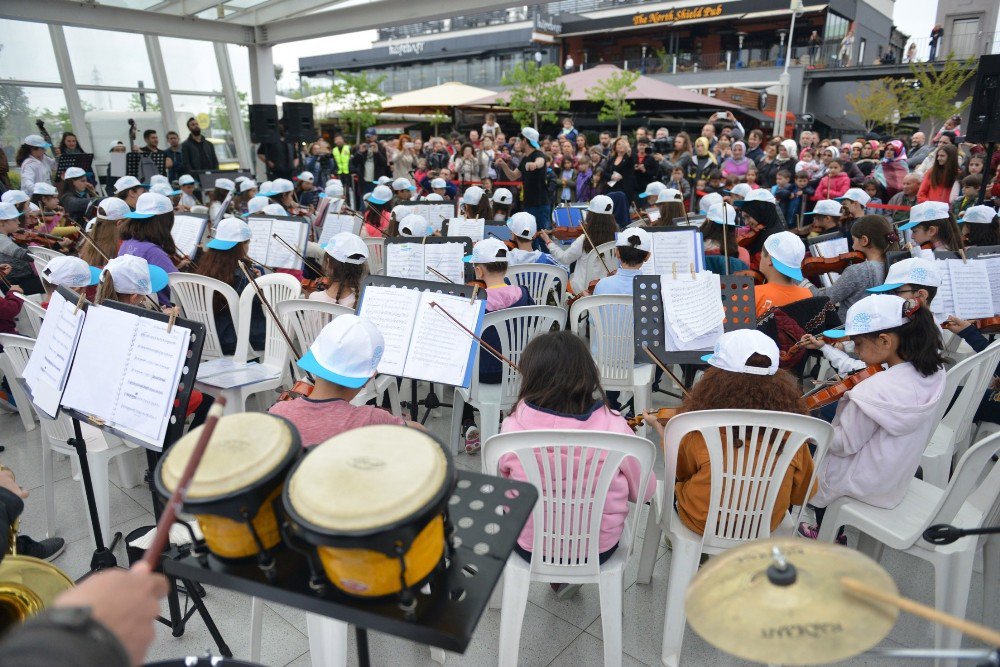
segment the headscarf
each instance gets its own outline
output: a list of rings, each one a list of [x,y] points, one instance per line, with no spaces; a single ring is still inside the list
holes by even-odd
[[[822,152],[831,151],[832,153],[833,159],[840,159],[840,150],[836,147],[831,145],[826,147],[827,148],[822,149]]]
[[[882,162],[897,161],[901,161],[905,163],[907,160],[907,155],[905,145],[899,140],[893,140],[888,143],[888,147],[892,147],[894,151],[894,156],[891,161],[887,158],[883,157]]]
[[[887,199],[902,190],[904,178],[909,172],[905,148],[900,140],[892,140],[888,145],[893,148],[895,154],[894,158],[890,159],[884,157],[874,169],[872,175],[886,190]]]
[[[718,164],[715,156],[710,149],[710,142],[706,137],[700,136],[695,140],[696,153],[695,157],[698,157],[697,149],[700,145],[704,150],[706,155],[713,164]]]
[[[781,144],[787,151],[789,155],[789,160],[798,161],[798,150],[796,142],[792,139],[787,139],[781,142]]]
[[[743,147],[744,151],[743,158],[737,159],[731,156],[722,161],[720,168],[725,176],[745,177],[746,173],[751,162],[746,155],[746,146],[742,141],[738,141],[732,144],[733,149],[738,145]]]

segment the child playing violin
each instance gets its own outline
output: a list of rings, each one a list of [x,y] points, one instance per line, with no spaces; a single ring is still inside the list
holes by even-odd
[[[47,308],[52,295],[60,285],[78,293],[88,290],[97,286],[99,282],[101,269],[87,264],[85,260],[74,256],[56,257],[49,261],[41,273],[44,279],[45,293],[45,299],[41,305]]]
[[[315,187],[313,173],[308,171],[304,171],[296,177],[296,183],[294,193],[300,207],[307,209],[312,208],[318,203],[320,191]]]
[[[841,224],[841,216],[843,208],[840,202],[832,199],[827,199],[818,201],[812,211],[802,214],[811,217],[811,222],[809,228],[809,236],[816,236],[838,232],[846,238],[850,235]]]
[[[768,236],[763,245],[759,268],[767,281],[765,285],[757,286],[755,290],[756,312],[758,318],[772,308],[786,305],[813,296],[809,289],[800,285],[803,280],[801,265],[805,255],[805,247],[801,239],[790,231],[782,231]]]
[[[389,205],[393,200],[393,192],[387,185],[378,185],[373,190],[366,201],[363,217],[364,223],[362,229],[362,236],[371,237],[383,237],[383,232],[387,232],[390,222],[390,214]]]
[[[899,226],[900,231],[910,231],[913,242],[919,248],[914,248],[912,252],[916,256],[923,250],[945,249],[957,252],[964,247],[961,233],[947,204],[935,201],[926,201],[911,207],[909,221]]]
[[[616,240],[615,255],[621,265],[614,275],[604,277],[595,285],[593,295],[612,294],[622,294],[629,295],[633,294],[633,278],[642,273],[642,266],[650,257],[652,245],[652,238],[650,233],[641,228],[631,228],[620,232]]]
[[[354,308],[360,293],[360,283],[367,274],[368,247],[357,235],[346,232],[340,232],[332,237],[324,248],[323,267],[329,285],[328,289],[316,291],[309,295],[309,299],[327,303],[332,303]]]
[[[513,195],[509,189],[500,187],[496,189],[493,193],[491,200],[492,215],[489,219],[495,222],[504,223],[509,219],[513,203]]]
[[[729,409],[765,410],[806,415],[806,408],[795,378],[786,371],[779,369],[779,349],[773,339],[754,329],[728,331],[720,336],[713,353],[703,358],[709,366],[700,381],[695,383],[678,410],[678,414],[702,410]],[[700,431],[693,431],[682,438],[678,446],[675,493],[676,509],[683,524],[692,531],[703,533],[709,509],[712,473],[707,445]],[[802,446],[794,456],[781,484],[771,518],[771,531],[778,528],[791,506],[804,504],[808,497],[808,486],[813,474],[813,461],[807,446]],[[784,443],[767,443],[759,441],[743,444],[765,453],[771,446],[783,447]],[[647,419],[659,433],[662,442],[664,429],[656,419]]]
[[[483,188],[473,185],[466,189],[461,198],[461,215],[470,220],[477,219],[490,220],[492,216],[488,197],[486,197]]]
[[[678,190],[671,188],[664,188],[649,197],[652,203],[656,204],[659,212],[659,219],[651,223],[650,226],[675,227],[677,219],[686,219],[686,213],[683,201],[683,194]]]
[[[966,209],[962,218],[955,222],[964,224],[965,242],[966,246],[989,246],[1000,245],[1000,220],[995,209],[986,205],[975,205]]]
[[[522,211],[514,214],[506,224],[512,235],[511,239],[515,246],[509,253],[509,266],[536,263],[562,267],[547,252],[533,249],[532,244],[537,234],[537,224],[534,216],[528,212]]]
[[[745,198],[734,203],[735,208],[742,213],[743,221],[749,231],[739,239],[739,244],[746,248],[750,254],[750,265],[752,269],[759,269],[764,242],[770,235],[778,233],[787,228],[780,216],[774,196],[769,190],[762,188],[748,193]]]
[[[974,423],[990,422],[995,424],[1000,423],[1000,366],[994,372],[990,383],[973,419]],[[993,342],[981,333],[974,323],[949,315],[941,326],[961,338],[977,353],[982,351]]]
[[[7,276],[7,282],[17,286],[26,294],[37,294],[42,292],[42,286],[37,275],[33,271],[28,249],[14,242],[10,235],[18,230],[20,221],[23,214],[17,209],[15,204],[3,201],[0,205],[0,263],[11,266],[11,269]]]
[[[566,266],[576,264],[570,279],[570,285],[574,294],[583,294],[592,280],[608,275],[596,253],[589,254],[594,247],[614,240],[618,226],[613,215],[613,201],[609,196],[598,195],[589,202],[583,223],[586,233],[577,238],[565,249],[555,242],[544,229],[539,233],[553,259]]]
[[[750,256],[746,248],[739,246],[736,235],[737,211],[732,205],[723,202],[713,205],[707,212],[706,217],[699,230],[702,234],[704,241],[704,250],[706,258],[706,268],[721,275],[726,273],[724,261],[729,263],[729,273],[749,269]],[[725,252],[727,257],[722,259]]]
[[[842,397],[832,422],[834,437],[817,473],[818,490],[811,502],[816,511],[816,525],[801,523],[798,529],[803,536],[816,539],[827,506],[839,498],[847,496],[877,507],[893,508],[902,501],[910,480],[917,470],[926,444],[935,426],[935,407],[942,398],[945,386],[943,347],[940,331],[929,310],[919,299],[907,300],[893,294],[874,294],[857,302],[849,309],[845,328],[823,334],[832,338],[850,337],[861,361],[870,366],[887,366],[884,370],[861,382]],[[836,540],[847,543],[842,531]]]

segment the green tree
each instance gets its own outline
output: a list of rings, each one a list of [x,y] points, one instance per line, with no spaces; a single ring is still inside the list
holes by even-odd
[[[602,105],[598,115],[598,121],[617,121],[617,133],[620,137],[622,120],[635,114],[633,105],[627,99],[629,94],[636,89],[635,83],[641,75],[636,71],[621,70],[609,76],[593,87],[585,91],[590,102],[597,103]]]
[[[971,102],[971,96],[958,100],[959,89],[976,74],[976,59],[957,60],[950,52],[940,71],[936,70],[936,62],[914,62],[910,64],[913,81],[911,86],[907,88],[900,105],[905,115],[911,114],[919,116],[922,122],[929,122],[932,133],[948,117],[962,112]]]
[[[22,87],[10,85],[0,85],[0,143],[7,145],[19,145],[20,139],[25,135],[30,133],[31,126],[30,117],[32,113],[27,95]]]
[[[128,109],[132,111],[161,111],[161,105],[155,93],[145,93],[146,108],[144,109],[142,105],[142,100],[139,93],[131,93],[128,103]]]
[[[213,127],[218,127],[232,136],[232,128],[226,102],[224,96],[219,95],[212,98],[210,116]],[[236,91],[239,105],[240,115],[244,126],[248,126],[249,121],[247,99],[247,93],[240,91]]]
[[[439,126],[446,123],[450,123],[452,121],[451,117],[439,110],[437,110],[427,118],[427,122],[434,126],[434,135],[439,137]]]
[[[845,96],[846,103],[864,125],[865,129],[870,132],[879,127],[884,128],[889,134],[893,134],[900,115],[901,98],[906,94],[906,84],[900,80],[886,77],[875,81],[868,82],[859,86],[856,93],[850,93]]]
[[[569,92],[564,83],[557,81],[561,75],[560,67],[551,63],[541,66],[533,62],[529,61],[522,63],[503,75],[502,84],[511,88],[505,94],[505,99],[497,99],[498,103],[508,106],[515,120],[522,125],[538,126],[539,121],[557,122],[559,112],[569,109]]]
[[[359,143],[362,129],[375,123],[386,97],[380,89],[385,77],[371,78],[364,72],[355,73],[335,72],[334,82],[326,96],[328,104],[338,105],[340,110],[338,116],[348,127],[354,130],[356,137],[355,143]]]

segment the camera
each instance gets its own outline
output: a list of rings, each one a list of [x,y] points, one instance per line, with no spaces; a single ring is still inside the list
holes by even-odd
[[[672,149],[672,140],[669,138],[659,138],[652,141],[653,153],[668,154]]]

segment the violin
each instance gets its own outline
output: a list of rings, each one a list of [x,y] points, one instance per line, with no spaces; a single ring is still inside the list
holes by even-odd
[[[1000,333],[1000,316],[993,316],[995,317],[983,318],[971,321],[983,334],[993,334]]]
[[[753,230],[751,229],[738,238],[737,241],[738,246],[745,248],[748,248],[756,242],[760,235],[763,229]]]
[[[583,234],[582,225],[573,227],[565,226],[558,226],[554,227],[550,230],[551,236],[562,241],[574,240]]]
[[[11,239],[19,245],[26,246],[33,245],[50,249],[59,250],[62,237],[32,231],[25,229],[18,229],[10,234]]]
[[[866,368],[850,374],[840,381],[832,385],[819,390],[805,397],[806,406],[809,411],[815,410],[838,401],[849,391],[866,379],[883,370],[880,365],[870,365]]]
[[[848,266],[865,261],[866,257],[862,252],[852,251],[851,252],[843,253],[834,257],[808,257],[803,260],[801,267],[802,275],[807,278],[816,277],[828,273],[842,273]]]
[[[666,424],[670,419],[678,413],[679,407],[665,407],[657,410],[654,414],[656,420],[662,424]],[[644,414],[638,414],[626,420],[631,429],[635,430],[644,423],[646,418]]]
[[[281,392],[278,398],[278,402],[292,400],[297,398],[310,396],[315,386],[307,380],[298,380],[293,385],[292,389]]]
[[[331,285],[330,280],[324,276],[311,279],[302,278],[301,282],[301,286],[304,293],[309,294],[316,292],[327,290]]]

